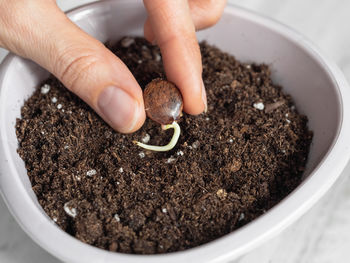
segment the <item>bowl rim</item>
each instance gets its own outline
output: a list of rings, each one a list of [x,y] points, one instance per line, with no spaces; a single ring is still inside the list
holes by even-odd
[[[2,100],[4,100],[2,85],[6,71],[19,57],[12,54],[7,55],[0,67],[0,168],[0,192],[8,208],[22,228],[33,240],[50,253],[65,261],[81,262],[83,258],[92,259],[96,262],[108,262],[114,260],[124,262],[191,262],[201,259],[212,262],[236,258],[260,244],[265,240],[277,234],[293,222],[309,209],[333,184],[340,175],[350,158],[350,139],[347,139],[347,134],[350,134],[350,90],[347,82],[342,73],[334,63],[321,54],[313,44],[300,34],[279,22],[243,8],[228,4],[224,11],[234,16],[253,21],[276,32],[296,44],[308,53],[322,66],[329,76],[337,90],[341,104],[340,123],[337,137],[323,158],[306,179],[288,196],[266,213],[243,227],[215,240],[197,247],[182,251],[156,255],[136,255],[111,252],[88,245],[67,234],[42,214],[42,210],[35,206],[17,176],[13,176],[10,180],[5,180],[5,174],[15,173],[16,169],[10,154],[10,149],[7,143],[7,136],[3,129],[4,111]],[[126,4],[139,4],[139,0],[106,0],[91,3],[75,8],[67,12],[68,17],[74,21],[80,18],[83,13],[104,5],[128,3]],[[54,238],[54,242],[47,242],[47,237]],[[17,196],[17,192],[24,192],[24,196]],[[88,250],[90,255],[84,255]],[[67,255],[66,251],[73,251]]]

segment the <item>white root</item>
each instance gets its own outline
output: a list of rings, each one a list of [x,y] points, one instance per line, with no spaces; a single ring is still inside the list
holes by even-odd
[[[164,125],[162,125],[162,129],[165,130],[172,128],[174,129],[174,133],[172,138],[170,142],[167,145],[163,146],[157,146],[145,144],[137,141],[134,141],[135,144],[145,149],[154,151],[158,151],[162,152],[171,150],[176,144],[179,138],[180,134],[180,127],[175,120],[172,124]]]

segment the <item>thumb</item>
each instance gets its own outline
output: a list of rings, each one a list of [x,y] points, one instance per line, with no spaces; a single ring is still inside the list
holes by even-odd
[[[37,1],[18,0],[9,2],[18,2],[13,6],[21,4],[20,8],[13,8],[15,12],[19,13],[24,9],[24,14],[10,15],[12,20],[16,19],[12,24],[8,22],[10,27],[7,31],[12,31],[5,36],[4,46],[20,55],[33,60],[51,72],[70,90],[77,95],[93,108],[108,124],[116,130],[125,133],[133,132],[141,127],[145,119],[142,92],[136,80],[123,62],[119,59],[100,42],[93,38],[73,24],[57,6],[54,1],[41,0]]]

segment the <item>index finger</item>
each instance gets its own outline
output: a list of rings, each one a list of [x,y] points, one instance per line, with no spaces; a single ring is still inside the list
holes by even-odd
[[[202,67],[200,51],[197,39],[195,33],[195,27],[192,20],[189,7],[187,0],[174,0],[170,1],[158,0],[143,0],[149,15],[149,19],[156,41],[160,48],[162,55],[165,70],[168,80],[176,84],[182,94],[184,102],[184,110],[190,114],[198,114],[206,109],[206,98],[204,86],[202,78]]]

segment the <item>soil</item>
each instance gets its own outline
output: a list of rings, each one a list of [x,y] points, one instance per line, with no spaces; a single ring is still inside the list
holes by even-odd
[[[166,153],[146,151],[133,144],[133,139],[156,145],[167,144],[172,135],[172,131],[162,131],[160,125],[148,118],[141,129],[134,134],[126,135],[115,132],[83,102],[65,89],[57,79],[51,77],[26,101],[16,125],[19,144],[18,152],[25,163],[32,186],[39,202],[49,217],[63,230],[82,241],[100,248],[126,253],[148,254],[178,251],[194,247],[218,238],[246,224],[264,213],[280,201],[300,184],[313,134],[307,129],[307,118],[299,114],[290,96],[283,93],[280,87],[272,83],[268,66],[264,65],[241,63],[232,56],[204,42],[200,44],[203,61],[203,76],[208,98],[208,113],[197,116],[184,115],[179,121],[182,131],[179,141],[174,149]],[[142,87],[155,78],[165,78],[159,49],[149,44],[142,38],[125,38],[113,45],[108,45],[129,67]]]

